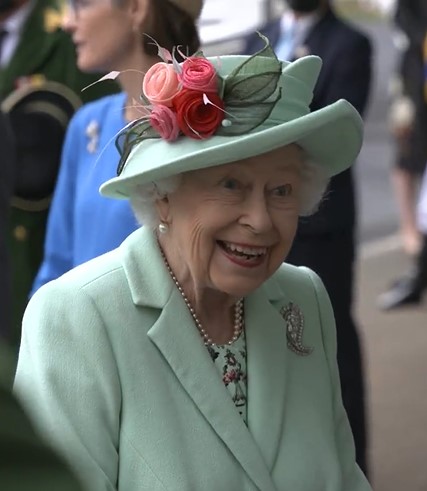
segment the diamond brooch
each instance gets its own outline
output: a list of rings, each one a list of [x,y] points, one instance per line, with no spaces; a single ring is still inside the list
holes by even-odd
[[[286,329],[287,345],[290,350],[300,356],[305,356],[309,355],[313,352],[313,348],[305,347],[302,343],[302,338],[304,326],[304,317],[300,308],[294,303],[290,302],[287,306],[281,308],[280,313],[285,321]]]

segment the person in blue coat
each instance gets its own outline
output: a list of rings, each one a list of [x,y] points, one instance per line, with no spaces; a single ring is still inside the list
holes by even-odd
[[[317,56],[306,56],[292,63],[280,62],[266,41],[263,52],[253,56],[226,56],[207,58],[198,53],[181,63],[164,61],[153,65],[144,77],[142,100],[150,100],[150,110],[121,133],[121,157],[116,176],[102,185],[100,191],[107,198],[130,199],[136,214],[145,225],[125,239],[118,248],[81,265],[40,288],[31,299],[24,318],[23,335],[14,391],[39,430],[66,460],[89,491],[289,491],[370,491],[370,486],[355,461],[354,442],[342,402],[336,358],[336,336],[332,308],[324,286],[315,272],[284,263],[296,233],[299,215],[310,214],[321,198],[330,177],[350,166],[362,148],[362,118],[345,99],[310,113],[309,105],[322,62]],[[115,223],[102,222],[104,227],[115,228]]]
[[[112,3],[100,4],[73,2],[64,22],[64,28],[70,32],[77,46],[78,66],[83,71],[122,71],[118,79],[123,90],[121,94],[108,96],[85,106],[74,116],[66,136],[60,171],[49,215],[43,261],[33,285],[32,294],[42,285],[56,278],[77,265],[115,248],[138,226],[128,203],[109,200],[99,196],[98,189],[101,183],[115,174],[118,162],[115,144],[115,138],[120,129],[141,113],[135,107],[143,77],[148,68],[158,60],[156,41],[170,51],[174,45],[181,45],[182,52],[191,54],[197,50],[200,44],[195,22],[201,12],[202,0],[164,0],[160,1],[137,2],[137,14],[129,12],[126,7]],[[114,227],[106,228],[104,223],[115,223]]]
[[[331,178],[327,196],[317,213],[310,217],[300,219],[298,232],[287,262],[312,268],[322,279],[331,298],[337,323],[338,343],[338,357],[344,402],[355,438],[357,460],[362,469],[367,473],[367,419],[365,413],[365,394],[363,374],[363,359],[359,333],[353,316],[354,265],[356,254],[356,232],[357,220],[354,175],[351,168]],[[282,17],[258,29],[269,38],[280,59],[296,59],[303,55],[312,54],[321,56],[323,63],[310,107],[313,111],[343,98],[351,102],[361,115],[365,114],[371,85],[372,55],[371,43],[365,34],[343,20],[336,14],[330,0],[286,0],[286,9]],[[255,53],[260,47],[259,35],[252,34],[246,40],[245,53]]]

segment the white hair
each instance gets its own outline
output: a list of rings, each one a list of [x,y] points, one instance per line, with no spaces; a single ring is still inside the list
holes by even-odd
[[[130,194],[130,200],[132,208],[139,224],[147,226],[154,230],[159,225],[160,221],[155,204],[157,200],[163,199],[168,195],[174,192],[179,186],[182,177],[182,173],[177,175],[162,179],[142,185],[136,185],[132,190]]]
[[[164,198],[178,189],[183,174],[178,175],[162,179],[143,185],[136,185],[130,193],[130,201],[135,215],[139,223],[154,229],[159,225],[160,221],[155,204],[157,200]],[[300,216],[309,216],[317,210],[329,182],[329,179],[323,166],[317,164],[305,157],[300,169],[303,184],[302,187]]]
[[[330,179],[324,167],[305,157],[300,169],[302,180],[301,205],[300,216],[308,216],[316,212],[320,204],[328,186]]]

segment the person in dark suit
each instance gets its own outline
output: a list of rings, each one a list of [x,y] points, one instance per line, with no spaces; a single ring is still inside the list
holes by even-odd
[[[350,169],[332,178],[327,195],[316,214],[308,218],[301,218],[296,239],[287,261],[296,265],[305,265],[317,272],[322,279],[331,298],[337,323],[338,357],[344,405],[347,411],[355,440],[357,463],[367,475],[367,435],[362,353],[359,336],[352,311],[353,301],[356,218],[355,188],[352,170]],[[371,82],[371,66],[372,50],[370,41],[365,35],[338,17],[328,0],[288,0],[288,7],[283,16],[260,28],[260,32],[269,38],[279,58],[286,57],[291,60],[311,53],[322,57],[323,65],[314,93],[310,110],[316,110],[342,98],[348,99],[363,116],[366,109]],[[247,37],[245,53],[251,54],[263,47],[256,33]]]
[[[13,190],[13,169],[15,156],[14,153],[14,146],[12,140],[12,135],[9,123],[5,114],[0,111],[0,146],[2,154],[2,162],[0,166],[0,269],[1,273],[0,278],[0,338],[6,339],[10,331],[10,319],[11,315],[10,308],[11,295],[10,272],[10,261],[5,237],[6,237],[7,226],[9,214],[9,204]]]
[[[5,0],[0,3],[0,32],[1,40],[0,63],[0,101],[3,111],[9,113],[12,129],[16,135],[17,148],[16,171],[16,181],[25,173],[27,183],[38,183],[46,171],[46,147],[51,150],[51,162],[55,163],[55,175],[49,176],[49,181],[55,182],[65,130],[71,115],[54,101],[60,97],[76,107],[80,104],[118,90],[116,83],[98,84],[82,92],[84,88],[100,78],[100,74],[84,74],[77,67],[75,49],[70,35],[61,29],[62,13],[64,6],[63,0]],[[19,347],[22,315],[27,303],[32,283],[42,260],[46,224],[52,191],[42,195],[35,189],[29,189],[26,185],[25,194],[14,188],[9,214],[9,226],[6,235],[11,261],[12,293],[12,328],[8,337],[8,343],[17,352]],[[32,113],[32,118],[18,118],[16,108],[32,91],[36,92],[41,88],[54,93],[31,103],[26,109]],[[32,175],[20,167],[23,161],[28,162],[28,155],[32,158]],[[56,118],[56,123],[50,123]]]

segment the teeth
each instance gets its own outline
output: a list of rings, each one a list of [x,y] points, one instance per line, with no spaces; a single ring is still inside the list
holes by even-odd
[[[267,251],[267,247],[244,247],[232,243],[228,243],[224,242],[227,248],[234,252],[238,252],[243,254],[248,255],[258,256],[265,255]]]

